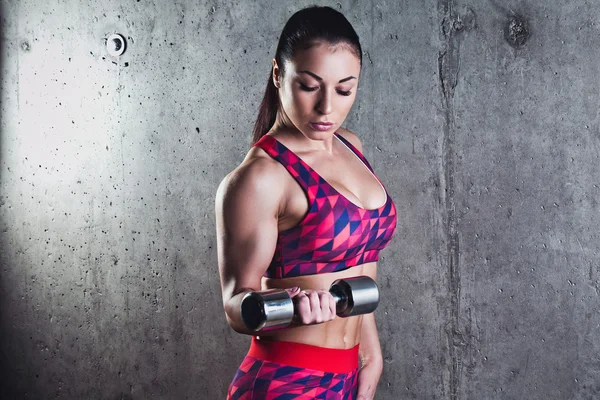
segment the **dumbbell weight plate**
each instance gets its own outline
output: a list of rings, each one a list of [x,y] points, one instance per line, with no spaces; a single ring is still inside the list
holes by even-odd
[[[345,317],[370,313],[376,309],[380,300],[379,291],[375,281],[367,276],[360,276],[341,279],[334,281],[330,288],[330,291],[336,299],[337,308],[336,312],[338,316]],[[350,295],[344,296],[344,292]]]
[[[292,321],[294,314],[294,305],[287,291],[279,289],[269,289],[269,290],[258,292],[250,292],[246,294],[242,300],[241,307],[241,315],[244,323],[251,331],[268,330],[288,326]]]

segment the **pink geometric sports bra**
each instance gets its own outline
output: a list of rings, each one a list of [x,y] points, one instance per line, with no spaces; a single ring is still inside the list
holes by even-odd
[[[276,160],[282,164],[308,195],[309,211],[299,224],[278,234],[276,249],[272,260],[264,276],[271,278],[284,278],[340,271],[351,267],[378,260],[380,250],[384,248],[392,238],[396,225],[396,207],[384,187],[387,199],[384,205],[376,209],[368,210],[355,205],[330,185],[308,165],[294,153],[270,135],[264,135],[254,146],[260,147]],[[356,155],[379,181],[365,157],[350,143],[344,138],[336,133],[336,137]]]

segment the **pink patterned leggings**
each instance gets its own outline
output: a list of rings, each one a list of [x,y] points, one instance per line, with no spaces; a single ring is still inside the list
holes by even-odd
[[[250,349],[239,368],[228,390],[227,400],[283,400],[287,399],[306,400],[318,399],[329,400],[352,400],[356,399],[358,368],[358,346],[351,349],[331,349],[290,342],[270,342],[253,337]]]

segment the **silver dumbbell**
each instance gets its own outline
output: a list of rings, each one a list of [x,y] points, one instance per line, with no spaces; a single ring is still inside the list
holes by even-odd
[[[283,289],[271,289],[264,291],[247,293],[242,300],[241,307],[241,314],[243,321],[247,328],[254,332],[280,329],[289,326],[294,316],[294,303],[287,291]],[[367,275],[336,280],[330,287],[329,291],[333,296],[336,302],[336,314],[341,317],[346,317],[370,313],[376,309],[379,303],[379,291],[375,281]]]

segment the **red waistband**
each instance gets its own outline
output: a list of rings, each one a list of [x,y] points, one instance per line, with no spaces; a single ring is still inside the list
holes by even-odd
[[[358,368],[358,358],[359,344],[350,349],[339,349],[327,348],[292,342],[260,340],[253,336],[252,341],[248,355],[263,360],[296,367],[304,368],[336,373],[348,373]]]

